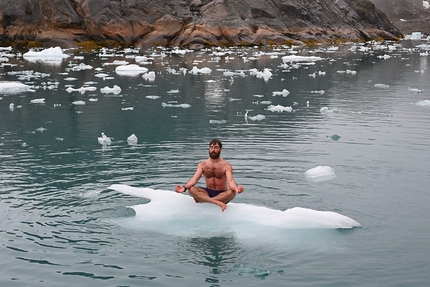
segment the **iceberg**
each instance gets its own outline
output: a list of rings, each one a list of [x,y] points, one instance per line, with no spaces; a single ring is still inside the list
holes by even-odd
[[[118,94],[122,91],[120,87],[116,85],[115,84],[113,88],[111,88],[107,86],[103,88],[100,89],[100,92],[103,93],[107,94],[109,93]]]
[[[135,76],[148,72],[148,68],[142,67],[138,66],[140,65],[133,64],[129,64],[131,65],[124,65],[116,67],[115,71],[118,75],[131,76]]]
[[[32,50],[28,52],[23,54],[23,58],[30,61],[37,62],[37,61],[44,62],[50,62],[60,64],[64,58],[66,58],[70,56],[68,55],[63,53],[63,50],[59,47],[54,47],[52,48],[45,49],[43,50],[38,52]]]
[[[5,94],[16,94],[27,91],[27,90],[31,87],[27,85],[20,82],[6,81],[0,81],[0,93]]]
[[[268,111],[275,112],[291,112],[293,111],[292,107],[283,106],[279,105],[270,105],[267,109]]]

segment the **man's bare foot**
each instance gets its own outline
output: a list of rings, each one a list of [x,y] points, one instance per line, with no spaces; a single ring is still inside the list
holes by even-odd
[[[222,211],[223,212],[226,208],[227,210],[227,205],[224,203],[220,201],[219,200],[217,204],[216,202],[217,205],[221,207]]]

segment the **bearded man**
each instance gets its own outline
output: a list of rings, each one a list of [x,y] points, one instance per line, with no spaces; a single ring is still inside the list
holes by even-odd
[[[184,185],[176,185],[175,192],[182,193],[189,189],[189,194],[193,197],[196,203],[208,202],[220,206],[223,212],[227,207],[227,203],[234,199],[237,193],[242,193],[244,189],[243,185],[238,186],[233,178],[233,170],[231,164],[220,157],[222,149],[222,145],[221,141],[217,139],[213,139],[209,144],[209,158],[199,163],[195,175]],[[201,187],[195,186],[200,179],[203,174],[206,183],[206,187]]]

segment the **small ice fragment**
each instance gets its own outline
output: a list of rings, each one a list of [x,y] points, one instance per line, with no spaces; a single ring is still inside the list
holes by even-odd
[[[293,111],[292,107],[283,106],[279,105],[270,105],[267,109],[268,111],[275,112],[291,112]]]
[[[374,87],[379,88],[385,89],[389,88],[389,85],[384,84],[380,83],[378,83],[374,85]]]
[[[291,93],[288,90],[284,89],[281,91],[274,91],[272,94],[272,96],[283,95],[281,96],[286,97]]]
[[[104,146],[106,146],[110,145],[112,141],[110,137],[106,136],[102,131],[101,136],[102,137],[98,137],[98,143]]]
[[[415,103],[415,105],[423,107],[430,107],[430,100],[421,100],[423,101],[419,101]]]
[[[38,104],[43,104],[45,103],[45,99],[43,98],[37,98],[39,99],[34,99],[30,101],[31,103]]]
[[[77,105],[85,105],[85,101],[81,100],[76,100],[78,101],[73,101],[72,104]]]
[[[225,120],[209,120],[209,123],[212,124],[224,124],[228,122]]]
[[[103,88],[100,89],[100,92],[103,93],[109,93],[118,94],[122,91],[120,87],[116,85],[115,84],[113,88],[111,88],[107,86]]]
[[[250,116],[247,118],[253,121],[260,121],[265,119],[267,117],[261,114],[259,114],[255,116]]]
[[[329,166],[318,166],[308,170],[304,173],[306,178],[310,179],[310,180],[318,182],[330,180],[336,176],[335,170]]]
[[[154,71],[151,71],[142,75],[142,78],[149,81],[154,81],[156,76]]]
[[[192,106],[189,104],[178,104],[168,103],[162,102],[162,107],[164,108],[168,107],[181,108],[189,108]]]
[[[128,144],[131,145],[137,145],[138,141],[138,139],[136,135],[135,134],[131,134],[133,135],[130,135],[127,139]]]

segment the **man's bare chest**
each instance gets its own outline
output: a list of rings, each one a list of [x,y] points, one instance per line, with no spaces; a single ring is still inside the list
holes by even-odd
[[[213,165],[209,166],[205,166],[203,170],[205,177],[210,178],[216,178],[221,179],[224,177],[225,173],[225,171],[223,167],[218,165]]]

